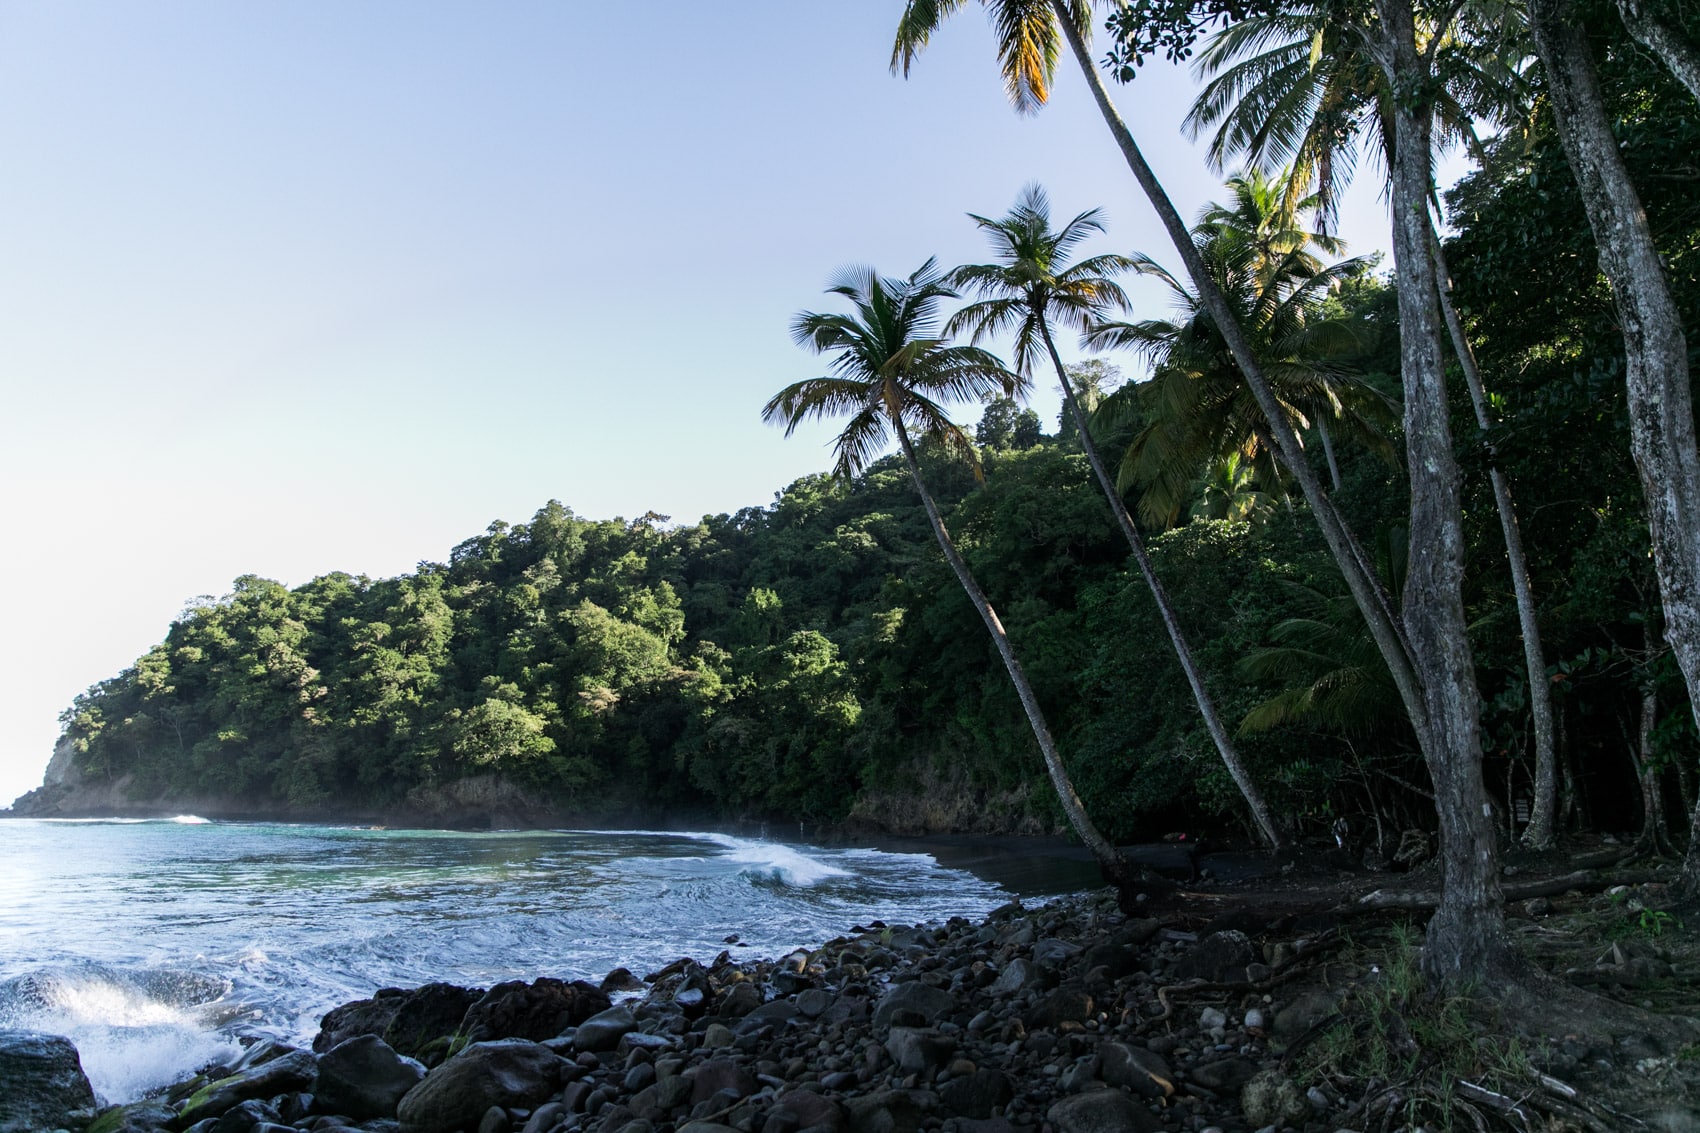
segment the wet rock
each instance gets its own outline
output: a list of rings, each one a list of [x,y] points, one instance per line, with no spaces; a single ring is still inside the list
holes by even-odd
[[[1009,996],[1014,995],[1037,983],[1041,977],[1036,965],[1018,957],[1008,963],[989,988],[990,993],[996,996]]]
[[[930,1026],[954,1014],[957,1005],[955,997],[941,989],[913,981],[894,985],[880,1000],[874,1011],[873,1024],[876,1028],[891,1025],[914,1026]]]
[[[0,1132],[23,1133],[73,1124],[81,1125],[87,1118],[75,1122],[69,1116],[73,1110],[91,1110],[96,1101],[74,1045],[67,1038],[22,1030],[0,1030]]]
[[[744,982],[735,985],[723,996],[718,1006],[718,1013],[724,1018],[742,1018],[762,1005],[763,997],[759,988],[752,983]]]
[[[186,1128],[204,1119],[217,1117],[243,1102],[253,1099],[263,1099],[294,1091],[311,1089],[317,1074],[317,1059],[311,1052],[296,1050],[259,1066],[210,1083],[192,1095],[178,1116],[178,1128]]]
[[[1037,941],[1032,947],[1032,957],[1034,962],[1042,967],[1060,967],[1082,954],[1083,950],[1080,945],[1056,938],[1048,938]]]
[[[1238,930],[1228,930],[1212,933],[1204,937],[1176,963],[1173,974],[1176,980],[1202,979],[1208,982],[1223,983],[1243,982],[1246,978],[1246,969],[1257,957],[1247,936]]]
[[[1161,1133],[1162,1125],[1150,1112],[1126,1094],[1116,1090],[1099,1090],[1069,1096],[1053,1104],[1045,1114],[1056,1133]]]
[[[1100,1077],[1108,1084],[1147,1098],[1163,1098],[1173,1093],[1175,1074],[1165,1059],[1151,1050],[1119,1042],[1106,1042],[1099,1045],[1098,1052]]]
[[[519,981],[509,981],[494,986],[466,1011],[460,1027],[470,1042],[476,1043],[498,1039],[515,1038],[537,1042],[557,1036],[570,1026],[579,1024],[610,1007],[610,1000],[606,993],[582,980],[567,982],[543,976],[529,984]]]
[[[829,1010],[833,1003],[833,995],[824,989],[812,988],[798,994],[795,1001],[797,1009],[805,1018],[818,1019]]]
[[[529,1109],[548,1099],[560,1085],[565,1061],[542,1045],[525,1040],[507,1039],[473,1044],[435,1068],[401,1100],[397,1113],[405,1133],[449,1133],[476,1125],[491,1106]]]
[[[432,983],[413,990],[380,989],[371,999],[356,1001],[341,1006],[324,1015],[312,1048],[320,1054],[358,1035],[377,1035],[398,1053],[419,1058],[428,1048],[453,1034],[460,1026],[468,1008],[485,994],[481,989],[470,989],[444,983]]]
[[[426,1069],[420,1062],[400,1055],[375,1035],[362,1035],[340,1044],[320,1057],[314,1093],[318,1112],[342,1114],[358,1120],[394,1116],[401,1098],[425,1076]]]
[[[934,1097],[922,1091],[904,1090],[885,1090],[845,1100],[845,1108],[849,1133],[917,1133],[933,1106]]]
[[[149,1100],[103,1110],[89,1127],[87,1133],[152,1133],[169,1128],[176,1118],[176,1111],[157,1101]],[[4,1112],[4,1103],[0,1101],[0,1112]]]
[[[601,1011],[587,1018],[578,1025],[574,1038],[574,1044],[578,1050],[593,1052],[614,1050],[624,1036],[636,1030],[638,1024],[630,1006],[624,1004]]]
[[[1295,1125],[1303,1123],[1311,1114],[1309,1102],[1293,1081],[1278,1069],[1272,1068],[1258,1072],[1242,1087],[1240,1098],[1241,1109],[1249,1123],[1255,1127]]]
[[[606,975],[599,985],[599,989],[605,993],[637,991],[642,990],[643,984],[629,969],[622,967],[617,967]]]
[[[775,1000],[755,1008],[738,1021],[733,1028],[735,1034],[752,1034],[767,1026],[782,1027],[787,1023],[799,1017],[800,1012],[795,1004],[786,1000]]]
[[[477,1127],[478,1133],[511,1133],[511,1122],[505,1110],[499,1106],[492,1106],[484,1115]]]
[[[977,1119],[990,1118],[994,1111],[1009,1103],[1014,1095],[1014,1085],[1009,1075],[1001,1070],[981,1068],[966,1076],[954,1078],[940,1087],[939,1094],[944,1108],[954,1115]]]
[[[249,1133],[268,1126],[275,1128],[288,1128],[281,1124],[282,1116],[276,1108],[259,1099],[248,1099],[227,1110],[212,1122],[208,1133]]]

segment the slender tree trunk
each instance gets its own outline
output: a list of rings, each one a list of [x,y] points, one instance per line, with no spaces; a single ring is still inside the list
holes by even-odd
[[[1616,0],[1617,10],[1630,34],[1657,57],[1687,89],[1696,100],[1700,100],[1700,49],[1659,8],[1658,0]]]
[[[1511,961],[1505,934],[1494,825],[1482,772],[1478,693],[1462,600],[1464,545],[1460,506],[1460,478],[1454,455],[1444,375],[1444,346],[1428,214],[1431,179],[1433,110],[1427,99],[1394,96],[1391,184],[1408,470],[1411,491],[1409,561],[1403,607],[1406,625],[1427,700],[1425,757],[1436,792],[1443,899],[1428,927],[1421,959],[1426,974],[1449,986],[1476,981]],[[1383,67],[1394,92],[1415,88],[1428,69],[1419,55],[1410,0],[1378,0]]]
[[[1555,831],[1556,787],[1552,702],[1528,564],[1508,483],[1495,455],[1488,469],[1508,558],[1522,638],[1535,743],[1534,805],[1522,840],[1534,850],[1550,849]],[[1485,434],[1491,426],[1485,390],[1473,350],[1451,298],[1451,279],[1444,252],[1431,223],[1429,239],[1440,284],[1438,292],[1443,314],[1469,390],[1478,428]]]
[[[1130,169],[1162,222],[1199,294],[1199,299],[1216,324],[1268,423],[1276,453],[1298,481],[1309,506],[1384,659],[1420,738],[1428,732],[1423,720],[1426,707],[1402,623],[1369,563],[1306,461],[1299,440],[1266,379],[1256,357],[1225,296],[1211,278],[1181,216],[1158,181],[1117,109],[1063,0],[1052,0],[1054,13],[1108,127]]]
[[[1332,489],[1336,492],[1340,491],[1342,484],[1340,471],[1336,458],[1330,432],[1323,415],[1317,414],[1316,425],[1324,452],[1325,459],[1330,475]]]
[[[1186,228],[1114,106],[1063,0],[1053,0],[1054,12],[1104,117],[1133,173],[1153,205],[1268,422],[1279,455],[1297,480],[1391,673],[1435,781],[1443,864],[1443,900],[1431,922],[1422,958],[1426,972],[1450,985],[1479,981],[1509,964],[1491,813],[1482,777],[1476,690],[1458,590],[1462,566],[1456,478],[1442,388],[1438,406],[1407,407],[1407,425],[1432,430],[1407,457],[1412,489],[1411,533],[1413,566],[1407,597],[1432,594],[1434,609],[1422,611],[1422,641],[1404,625],[1309,464],[1224,296],[1208,274]],[[1421,178],[1421,228],[1398,224],[1395,239],[1418,239],[1427,228],[1428,151],[1424,148],[1420,170],[1405,162],[1410,177]],[[1408,0],[1395,0],[1382,15],[1401,21],[1394,31],[1414,60],[1416,49]],[[1435,331],[1420,348],[1438,360],[1433,274],[1415,284]],[[1428,263],[1425,240],[1399,256],[1402,271],[1409,256]],[[1406,113],[1427,147],[1428,121]],[[1418,398],[1435,393],[1419,383]]]
[[[1279,854],[1282,848],[1280,833],[1258,788],[1241,761],[1207,689],[1167,593],[1154,570],[1142,538],[1114,482],[1101,459],[1091,433],[1087,416],[1074,392],[1045,320],[1040,316],[1040,329],[1060,383],[1065,404],[1074,422],[1086,456],[1153,597],[1173,649],[1188,682],[1196,704],[1222,760],[1250,810],[1261,839],[1271,854]]]
[[[1665,636],[1683,673],[1692,709],[1700,723],[1700,452],[1697,448],[1686,339],[1646,217],[1620,155],[1602,99],[1593,62],[1581,28],[1565,0],[1529,0],[1529,19],[1551,94],[1559,136],[1577,181],[1624,338],[1632,451],[1642,483],[1665,620]],[[1692,840],[1681,884],[1685,900],[1700,900],[1700,840]]]
[[[1108,876],[1119,885],[1131,877],[1130,865],[1092,822],[1067,773],[1034,692],[998,616],[956,548],[934,499],[926,488],[912,444],[901,419],[894,414],[890,417],[909,471],[937,539],[948,562],[990,633],[1029,721],[1051,781],[1068,820]]]

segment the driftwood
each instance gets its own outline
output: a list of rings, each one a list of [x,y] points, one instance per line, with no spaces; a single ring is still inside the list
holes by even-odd
[[[1636,885],[1658,880],[1657,875],[1646,871],[1603,875],[1590,871],[1577,871],[1556,878],[1503,886],[1503,893],[1507,902],[1559,894],[1573,890],[1597,892],[1619,885]],[[1409,908],[1432,908],[1438,906],[1441,895],[1432,891],[1405,891],[1378,889],[1355,900],[1340,912]]]

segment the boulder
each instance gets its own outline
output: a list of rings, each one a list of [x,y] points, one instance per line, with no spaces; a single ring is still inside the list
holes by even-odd
[[[845,1105],[849,1133],[917,1133],[936,1100],[933,1095],[921,1091],[901,1090],[883,1090],[873,1093],[847,1099]]]
[[[940,1034],[937,1030],[913,1028],[893,1025],[883,1046],[902,1074],[919,1074],[929,1079],[954,1056],[957,1044],[955,1039]]]
[[[359,1035],[377,1035],[401,1055],[424,1058],[435,1049],[439,1060],[447,1039],[458,1031],[469,1007],[485,995],[481,989],[470,989],[444,983],[434,983],[410,990],[388,988],[377,991],[371,999],[344,1004],[325,1015],[312,1049],[321,1054]]]
[[[1174,1092],[1174,1073],[1165,1060],[1159,1055],[1145,1048],[1118,1042],[1103,1042],[1098,1049],[1100,1074],[1104,1082],[1146,1098],[1162,1098]]]
[[[606,993],[582,980],[567,982],[543,976],[529,984],[516,980],[495,985],[465,1012],[460,1028],[469,1041],[474,1043],[507,1038],[517,1038],[538,1042],[558,1036],[566,1029],[609,1009],[611,1002]]]
[[[1244,1058],[1232,1057],[1191,1067],[1188,1072],[1188,1078],[1196,1084],[1219,1094],[1234,1096],[1258,1073],[1258,1066],[1253,1062]]]
[[[397,1115],[405,1133],[450,1133],[467,1128],[476,1128],[492,1106],[531,1109],[549,1098],[560,1086],[566,1061],[542,1045],[520,1038],[474,1043],[429,1072],[400,1102]]]
[[[95,1105],[93,1090],[81,1066],[77,1050],[68,1038],[21,1030],[0,1030],[0,1132],[21,1133],[86,1122],[87,1116],[76,1122],[69,1116],[72,1110],[92,1110]]]
[[[174,1110],[158,1101],[148,1100],[122,1106],[112,1107],[101,1112],[85,1133],[157,1133],[170,1127],[176,1116]]]
[[[1058,1133],[1161,1133],[1162,1123],[1132,1098],[1118,1090],[1105,1089],[1071,1095],[1053,1104],[1047,1112],[1047,1119]]]
[[[1008,996],[1013,995],[1038,982],[1041,976],[1036,965],[1023,959],[1014,959],[1008,963],[989,987],[990,993],[997,996]]]
[[[838,1133],[846,1128],[846,1119],[842,1108],[836,1103],[818,1093],[805,1090],[793,1090],[781,1096],[775,1103],[771,1112],[788,1115],[795,1123],[796,1129],[828,1129]]]
[[[370,1118],[394,1117],[401,1098],[424,1078],[426,1069],[419,1061],[398,1054],[381,1039],[373,1035],[362,1035],[344,1042],[321,1056],[315,1095],[315,1109],[324,1113],[341,1114],[360,1121]]]
[[[1259,1072],[1243,1086],[1240,1096],[1241,1108],[1248,1122],[1255,1126],[1278,1126],[1303,1124],[1311,1114],[1310,1106],[1304,1094],[1293,1081],[1278,1069],[1271,1068]]]
[[[191,1096],[177,1117],[176,1128],[184,1129],[204,1119],[218,1117],[246,1101],[271,1098],[280,1094],[311,1089],[317,1075],[317,1057],[308,1051],[294,1050],[268,1062],[207,1084]]]
[[[1078,985],[1062,987],[1041,997],[1023,1016],[1025,1025],[1030,1029],[1054,1029],[1064,1022],[1083,1023],[1091,1017],[1095,1006],[1093,997]]]
[[[931,1026],[953,1014],[957,1008],[956,999],[949,992],[920,983],[912,981],[893,985],[879,1001],[873,1013],[873,1026],[877,1028],[890,1025]]]
[[[1246,981],[1246,967],[1258,959],[1247,935],[1237,930],[1226,930],[1206,935],[1176,963],[1173,973],[1176,980],[1200,979],[1215,983],[1236,983]]]
[[[756,1033],[764,1027],[770,1026],[781,1028],[790,1021],[799,1017],[800,1013],[798,1006],[787,1000],[779,999],[756,1007],[733,1025],[733,1031],[739,1035]]]
[[[578,1025],[574,1040],[574,1044],[578,1050],[590,1052],[613,1051],[624,1036],[636,1030],[637,1023],[630,1006],[620,1005],[600,1012],[587,1018]]]
[[[757,1083],[753,1074],[738,1063],[728,1058],[716,1058],[702,1063],[695,1071],[690,1101],[693,1106],[711,1098],[723,1091],[728,1091],[740,1098],[747,1097],[757,1089]]]
[[[982,1068],[969,1075],[953,1079],[940,1088],[939,1092],[944,1108],[956,1116],[977,1119],[989,1119],[995,1110],[1007,1104],[1014,1096],[1013,1082],[1007,1073],[996,1069]]]

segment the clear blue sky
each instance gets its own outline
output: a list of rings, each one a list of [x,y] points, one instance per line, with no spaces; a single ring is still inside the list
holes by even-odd
[[[970,5],[940,34],[906,82],[886,70],[900,0],[751,0],[740,4],[391,0],[12,0],[0,6],[0,525],[0,587],[10,608],[0,670],[0,804],[37,784],[69,700],[144,652],[192,596],[226,593],[234,576],[252,572],[294,585],[332,569],[387,577],[435,559],[494,520],[523,521],[551,497],[592,518],[660,512],[682,521],[768,502],[787,482],[828,465],[824,428],[787,439],[759,421],[760,406],[780,386],[821,370],[786,334],[796,310],[831,306],[821,287],[847,262],[905,274],[931,254],[950,264],[987,258],[965,212],[1001,215],[1028,181],[1043,182],[1059,215],[1103,205],[1112,228],[1100,247],[1172,256],[1067,59],[1050,109],[1022,120],[1004,102],[984,14]],[[1122,109],[1189,217],[1221,183],[1177,130],[1193,83],[1158,67],[1118,93]],[[1342,228],[1357,253],[1385,247],[1385,224],[1367,168]],[[1054,394],[1034,403],[1054,421]]]

